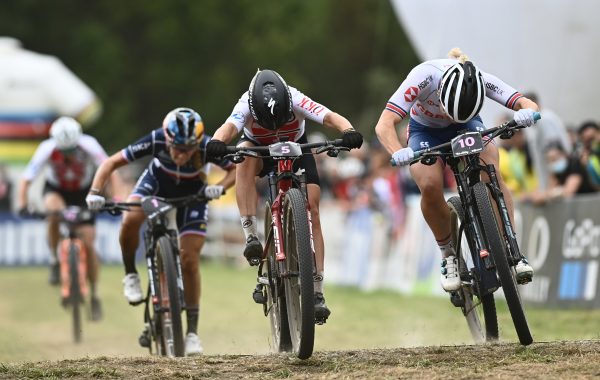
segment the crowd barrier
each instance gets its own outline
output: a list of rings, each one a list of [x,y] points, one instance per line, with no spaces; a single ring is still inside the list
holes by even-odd
[[[326,251],[325,275],[326,283],[358,287],[364,290],[388,289],[405,293],[443,295],[439,282],[439,249],[420,212],[420,197],[408,197],[407,202],[405,223],[400,232],[392,228],[389,219],[382,214],[365,207],[344,212],[337,203],[322,202],[321,213]],[[522,250],[535,270],[534,282],[520,287],[523,300],[530,303],[551,307],[577,307],[600,308],[598,273],[600,258],[600,194],[551,203],[541,207],[525,204],[517,204],[516,216],[516,232]],[[9,214],[0,214],[0,266],[48,264],[49,256],[46,240],[46,229],[44,221],[20,219]],[[213,207],[210,212],[209,235],[202,255],[223,258],[245,265],[241,256],[244,242],[236,206],[224,207]],[[97,247],[103,263],[122,263],[118,241],[119,217],[101,216],[97,223]]]

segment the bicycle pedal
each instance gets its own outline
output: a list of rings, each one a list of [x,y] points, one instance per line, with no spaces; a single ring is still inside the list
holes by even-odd
[[[151,340],[149,335],[148,332],[145,331],[139,336],[138,341],[138,342],[141,347],[150,348],[151,344]]]
[[[458,292],[454,291],[450,293],[450,300],[452,304],[456,307],[464,307],[464,300]]]
[[[145,302],[146,300],[145,298],[141,300],[136,302],[127,302],[132,306],[136,306],[141,304]]]
[[[325,317],[317,318],[316,316],[315,321],[315,325],[321,325],[325,324],[328,318],[329,317]]]
[[[260,304],[266,304],[267,300],[267,298],[263,290],[263,285],[258,283],[252,294],[252,297],[255,303]]]

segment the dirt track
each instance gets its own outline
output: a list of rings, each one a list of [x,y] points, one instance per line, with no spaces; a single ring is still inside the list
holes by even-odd
[[[296,379],[359,379],[412,378],[435,379],[461,378],[468,379],[511,378],[538,378],[549,379],[600,378],[600,340],[575,341],[536,343],[526,348],[515,344],[502,344],[479,346],[447,346],[400,349],[317,352],[308,360],[302,361],[286,355],[266,355],[262,356],[236,355],[203,356],[195,358],[167,359],[153,357],[143,358],[111,358],[105,357],[58,361],[15,364],[0,364],[0,379],[11,378],[73,378],[106,379],[120,378],[153,379],[177,378],[194,379],[279,379],[283,378]]]

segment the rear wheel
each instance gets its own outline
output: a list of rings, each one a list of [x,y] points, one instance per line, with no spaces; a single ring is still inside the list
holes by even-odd
[[[314,343],[315,327],[314,300],[313,265],[313,252],[311,246],[309,224],[305,197],[299,189],[291,189],[286,194],[283,201],[283,209],[284,215],[283,222],[284,246],[286,255],[284,279],[290,335],[294,353],[301,359],[306,359],[312,355]]]
[[[458,252],[459,268],[462,285],[457,294],[452,294],[453,302],[459,305],[465,318],[471,334],[476,343],[483,343],[487,341],[493,341],[498,339],[498,328],[496,308],[493,293],[488,293],[482,296],[479,295],[478,276],[476,275],[477,269],[473,263],[473,259],[477,257],[472,255],[469,245],[466,241],[459,242],[459,228],[465,220],[463,207],[459,197],[455,196],[448,199],[448,205],[451,210],[451,229],[454,246],[458,248],[460,242],[460,252]]]
[[[72,309],[72,324],[74,341],[77,343],[81,342],[82,338],[82,321],[81,310],[83,299],[82,291],[80,287],[79,260],[80,260],[79,253],[79,247],[75,242],[71,241],[68,245],[68,254],[69,276],[70,281],[69,290],[69,304]]]
[[[153,319],[155,322],[155,336],[157,347],[157,351],[160,355],[172,357],[183,357],[185,353],[182,320],[181,298],[178,284],[176,263],[175,259],[176,251],[167,235],[159,238],[155,248],[155,265],[157,272],[157,278],[158,282],[155,285],[157,292],[158,304],[153,304],[151,309],[155,313]]]
[[[267,279],[268,283],[266,286],[267,304],[267,313],[270,321],[271,339],[271,345],[274,351],[279,352],[288,352],[292,350],[287,311],[286,306],[285,287],[279,274],[275,253],[274,243],[272,240],[268,247],[267,256],[262,268],[261,277]],[[267,202],[265,208],[265,215],[264,228],[265,238],[267,238],[272,228],[272,223],[271,204]]]
[[[521,344],[526,345],[532,344],[533,340],[525,315],[519,293],[517,287],[516,279],[508,263],[506,248],[503,237],[498,226],[497,215],[493,207],[489,190],[485,183],[479,182],[473,188],[473,193],[484,231],[496,268],[497,272],[515,328]]]

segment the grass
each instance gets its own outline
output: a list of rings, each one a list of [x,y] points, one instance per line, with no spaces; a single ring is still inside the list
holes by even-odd
[[[143,327],[143,311],[141,307],[131,307],[123,299],[121,286],[122,270],[120,266],[103,267],[100,292],[103,302],[105,318],[99,324],[84,320],[82,344],[73,344],[70,333],[70,315],[59,306],[59,290],[46,284],[46,267],[0,268],[0,363],[65,359],[105,356],[135,357],[148,355],[146,350],[137,345],[137,338]],[[317,327],[315,350],[320,351],[402,347],[429,345],[450,345],[471,343],[468,330],[459,310],[453,307],[445,297],[408,296],[388,291],[362,292],[356,289],[326,285],[326,297],[333,314],[328,323]],[[268,319],[262,315],[262,307],[251,300],[256,273],[252,268],[228,266],[215,262],[202,262],[202,301],[199,333],[207,354],[252,354],[269,352],[269,332]],[[551,310],[527,307],[526,312],[536,341],[595,339],[600,338],[600,310]],[[501,336],[504,341],[516,341],[516,335],[504,303],[498,302],[500,316]],[[415,362],[415,366],[427,367],[429,362]],[[283,371],[277,375],[284,378],[288,375]],[[143,275],[143,264],[138,268]]]

